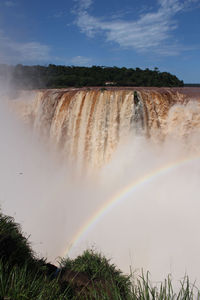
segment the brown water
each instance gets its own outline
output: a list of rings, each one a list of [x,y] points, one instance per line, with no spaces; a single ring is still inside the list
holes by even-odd
[[[132,140],[137,135],[143,135],[157,143],[163,142],[170,135],[179,139],[186,139],[192,133],[200,129],[200,93],[199,89],[181,88],[109,88],[109,89],[97,88],[85,89],[73,89],[45,90],[33,92],[31,100],[29,91],[21,94],[21,101],[17,100],[12,102],[22,118],[37,132],[45,139],[52,142],[63,156],[83,169],[87,165],[94,169],[105,165],[111,158],[118,145],[126,140],[132,132]]]

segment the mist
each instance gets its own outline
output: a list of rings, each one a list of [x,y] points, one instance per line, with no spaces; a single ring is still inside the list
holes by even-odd
[[[74,166],[62,160],[57,152],[44,144],[38,136],[27,126],[23,124],[9,108],[8,104],[1,95],[0,110],[0,125],[1,153],[0,157],[1,209],[3,213],[14,217],[16,222],[21,224],[22,230],[29,239],[33,248],[40,257],[46,257],[55,264],[59,257],[69,255],[76,258],[84,249],[93,248],[102,253],[125,272],[129,273],[131,269],[139,274],[143,270],[149,270],[154,280],[160,281],[170,273],[176,280],[181,278],[187,273],[194,280],[199,280],[200,244],[198,236],[200,224],[199,213],[199,187],[200,161],[198,154],[199,137],[198,130],[187,136],[187,144],[177,135],[170,135],[163,144],[156,144],[142,136],[136,136],[132,133],[117,149],[110,162],[94,174],[86,176],[76,174]],[[170,170],[161,176],[156,176],[150,181],[142,185],[106,214],[83,236],[75,246],[71,244],[74,237],[82,226],[114,195],[130,184],[161,167],[177,161],[181,158],[189,158],[186,162]],[[71,246],[70,253],[66,250]]]
[[[141,270],[150,271],[153,280],[158,281],[163,280],[168,274],[177,279],[183,278],[184,274],[188,274],[193,281],[199,281],[199,267],[200,260],[199,256],[200,244],[198,237],[200,223],[198,215],[200,206],[199,201],[199,190],[200,158],[191,151],[181,150],[180,144],[173,144],[170,140],[161,151],[160,146],[155,146],[144,139],[139,138],[135,142],[125,145],[116,154],[110,165],[106,166],[102,175],[101,190],[106,188],[111,191],[107,201],[117,194],[125,187],[136,182],[141,178],[153,172],[154,176],[125,197],[109,211],[94,225],[90,227],[89,233],[81,238],[78,244],[70,253],[76,255],[88,247],[92,247],[103,252],[106,256],[111,258],[120,268],[128,273],[130,269],[140,275]],[[176,164],[181,158],[188,158],[185,162],[160,174],[156,175],[156,170],[172,163]]]

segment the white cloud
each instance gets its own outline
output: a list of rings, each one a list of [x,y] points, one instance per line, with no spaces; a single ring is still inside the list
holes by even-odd
[[[91,63],[91,59],[87,57],[81,56],[75,56],[77,57],[73,57],[71,60],[71,63],[75,65],[80,65],[78,66],[83,65],[85,66]]]
[[[92,5],[93,1],[94,0],[75,0],[73,1],[77,4],[76,8],[79,10],[86,10]]]
[[[80,29],[84,33],[89,37],[93,37],[99,33],[103,33],[105,36],[107,41],[115,42],[124,48],[131,48],[140,52],[143,51],[150,51],[159,53],[163,55],[175,55],[179,53],[181,48],[180,45],[172,44],[171,46],[170,40],[172,33],[178,26],[174,17],[177,13],[186,9],[190,5],[200,0],[157,0],[159,7],[155,12],[148,12],[141,14],[137,20],[128,21],[122,20],[112,20],[106,21],[91,15],[87,12],[92,3],[92,0],[74,0],[79,3],[79,9],[76,10],[76,24]]]
[[[0,33],[0,62],[3,63],[29,63],[44,62],[49,60],[50,56],[49,57],[50,48],[46,45],[42,44],[38,42],[18,42],[11,40],[8,36],[7,38],[1,30]]]

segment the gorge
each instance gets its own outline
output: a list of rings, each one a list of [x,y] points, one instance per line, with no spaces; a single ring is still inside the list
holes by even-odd
[[[157,280],[170,272],[179,278],[187,271],[195,280],[198,276],[198,269],[200,244],[197,238],[200,226],[198,217],[199,205],[199,167],[200,93],[198,89],[182,88],[110,88],[59,89],[30,91],[22,91],[18,96],[8,101],[9,107],[20,118],[20,125],[12,126],[9,135],[5,134],[5,142],[10,146],[4,150],[1,159],[2,166],[9,164],[9,169],[24,173],[19,176],[6,172],[1,175],[2,182],[9,182],[13,189],[6,187],[2,190],[5,200],[2,206],[6,213],[16,216],[26,232],[30,232],[34,247],[53,261],[57,256],[70,255],[74,256],[84,249],[93,246],[115,260],[117,265],[128,272],[130,264],[134,270],[141,269],[150,270]],[[49,149],[53,149],[53,153],[59,158],[59,167],[47,153]],[[15,149],[16,158],[10,154],[9,161],[3,161],[10,149]],[[35,136],[47,147],[40,146],[35,147]],[[123,200],[111,202],[113,197],[118,199],[122,194]],[[129,186],[134,186],[134,189],[127,189],[127,193],[120,192]],[[83,179],[88,170],[90,170],[88,178]],[[24,130],[14,128],[21,125]],[[3,132],[3,120],[0,132]],[[106,205],[112,202],[114,206]]]

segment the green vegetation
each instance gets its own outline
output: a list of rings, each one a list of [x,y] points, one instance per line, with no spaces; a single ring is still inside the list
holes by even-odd
[[[5,262],[12,266],[12,265],[16,265],[20,266],[24,264],[24,260],[30,264],[34,264],[34,256],[32,251],[26,238],[22,235],[21,230],[19,225],[14,222],[12,217],[7,216],[3,216],[1,213],[0,218],[0,257],[3,263]]]
[[[200,299],[200,293],[196,287],[189,282],[188,276],[180,284],[180,289],[177,293],[173,290],[172,281],[169,276],[163,283],[152,285],[149,279],[149,273],[140,277],[132,275],[128,277],[119,270],[102,255],[91,250],[84,253],[73,260],[68,258],[61,260],[59,269],[52,265],[47,263],[44,259],[40,260],[36,257],[30,247],[29,243],[22,233],[19,225],[15,223],[12,218],[0,214],[0,300],[20,300],[24,299],[33,300],[94,300],[152,300],[183,300]]]
[[[6,80],[5,78],[9,79],[12,85],[17,88],[27,89],[50,88],[78,87],[93,86],[154,86],[159,87],[166,86],[170,87],[181,86],[185,84],[175,76],[167,72],[160,72],[158,68],[154,68],[154,70],[147,69],[143,70],[139,68],[134,69],[132,68],[125,68],[98,66],[86,67],[66,66],[49,64],[48,66],[42,66],[38,65],[34,66],[30,66],[16,65],[17,66],[0,65],[0,79]]]
[[[200,87],[200,84],[196,83],[186,83],[185,82],[184,87]]]
[[[21,267],[17,267],[15,264],[11,269],[9,264],[4,264],[1,260],[0,265],[0,299],[9,300],[18,300],[27,299],[31,300],[35,299],[48,300],[57,300],[69,299],[67,296],[68,291],[62,291],[60,286],[58,280],[55,279],[50,281],[49,279],[38,271],[33,272],[26,263]]]
[[[74,271],[80,274],[83,272],[93,281],[94,287],[97,286],[103,288],[104,293],[106,290],[110,296],[116,296],[116,299],[128,299],[130,294],[131,286],[130,277],[123,275],[121,271],[116,269],[115,265],[111,264],[105,257],[91,250],[86,250],[82,255],[77,257],[76,259],[72,260],[68,258],[64,260],[62,260],[61,264],[63,268],[66,268]]]

